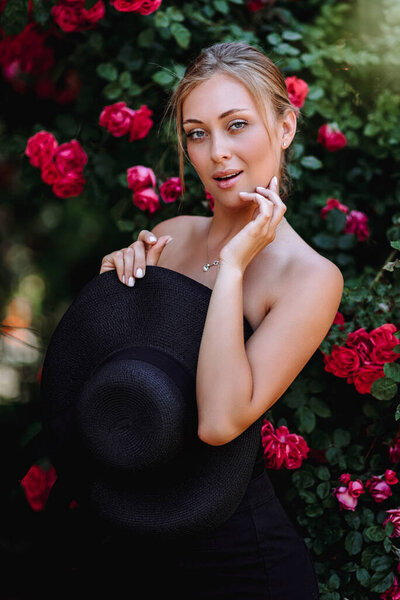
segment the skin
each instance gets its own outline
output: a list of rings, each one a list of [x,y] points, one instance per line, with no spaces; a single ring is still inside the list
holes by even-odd
[[[196,379],[196,393],[199,422],[198,435],[206,444],[219,445],[231,441],[246,429],[277,401],[309,360],[328,332],[340,303],[343,287],[343,278],[339,269],[308,246],[294,231],[284,217],[287,208],[279,196],[279,185],[275,182],[284,141],[289,145],[295,134],[297,118],[291,110],[277,123],[267,105],[270,122],[274,123],[272,140],[270,140],[257,107],[249,91],[238,79],[218,73],[192,90],[183,104],[183,119],[188,155],[204,186],[214,196],[214,214],[212,218],[182,216],[159,223],[152,232],[158,237],[157,243],[150,240],[151,232],[143,231],[131,247],[104,257],[100,273],[115,267],[120,278],[128,282],[138,266],[145,270],[146,264],[163,266],[180,271],[210,287],[212,291],[200,347]],[[242,170],[243,174],[233,188],[226,190],[218,188],[212,176],[217,170]],[[210,258],[219,256],[221,263],[205,274],[198,266],[203,264],[207,232]],[[243,303],[254,332],[245,345],[243,338]],[[246,112],[234,112],[221,119],[219,115],[234,108],[245,108]],[[165,249],[166,242],[171,235],[174,241]],[[244,121],[247,125],[232,125]]]

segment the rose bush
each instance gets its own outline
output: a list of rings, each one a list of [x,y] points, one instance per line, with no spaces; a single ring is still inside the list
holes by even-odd
[[[188,0],[184,3],[155,0],[0,0],[0,82],[0,226],[1,236],[0,302],[2,309],[0,420],[3,455],[8,457],[7,474],[17,470],[17,456],[40,427],[40,372],[46,344],[60,316],[82,286],[98,272],[102,256],[130,244],[139,232],[180,213],[211,216],[215,200],[201,185],[189,162],[185,162],[185,188],[182,200],[175,135],[164,118],[165,104],[191,57],[209,44],[227,40],[244,40],[266,51],[282,70],[290,99],[301,111],[297,134],[286,154],[288,174],[294,184],[288,194],[286,219],[310,245],[339,266],[346,281],[340,308],[322,344],[284,395],[265,416],[262,434],[265,464],[280,499],[303,535],[315,562],[322,600],[387,600],[398,596],[399,515],[400,497],[396,471],[400,458],[399,400],[400,258],[399,164],[400,160],[399,12],[397,0],[368,3],[364,0],[297,2],[290,0]],[[27,504],[24,488],[6,476],[1,513],[3,548],[21,548],[28,560],[41,555],[33,527],[18,527]],[[10,302],[21,297],[29,306],[30,313],[9,325]],[[84,533],[71,527],[71,558]],[[32,510],[32,523],[42,515],[41,532],[46,528],[46,511]],[[79,505],[68,518],[79,524]],[[9,597],[17,595],[15,579],[11,581]],[[16,342],[21,327],[26,343]],[[10,549],[8,562],[18,562]]]

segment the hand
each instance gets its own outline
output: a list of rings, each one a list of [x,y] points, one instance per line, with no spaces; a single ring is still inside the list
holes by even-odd
[[[268,187],[269,188],[257,187],[255,193],[240,192],[240,199],[246,202],[257,202],[257,206],[253,214],[251,221],[223,247],[220,256],[222,263],[229,264],[239,268],[244,273],[247,266],[258,253],[275,239],[276,230],[288,207],[283,202],[279,196],[279,188],[277,178],[273,176]]]
[[[161,253],[169,241],[174,239],[167,235],[162,236],[157,240],[156,236],[151,232],[147,230],[141,230],[136,241],[126,248],[111,253],[103,257],[101,265],[100,274],[110,270],[116,269],[120,281],[130,287],[134,287],[135,277],[142,278],[145,274],[146,265],[157,265],[160,257]]]

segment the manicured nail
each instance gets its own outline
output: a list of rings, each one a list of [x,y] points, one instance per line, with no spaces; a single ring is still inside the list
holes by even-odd
[[[168,245],[173,239],[171,236],[166,243],[165,245]]]
[[[149,241],[152,242],[156,242],[157,240],[157,239],[154,235],[150,235],[152,236],[149,236]]]
[[[278,181],[276,176],[274,176],[272,180],[274,186],[277,187],[277,185]]]
[[[135,282],[134,283],[134,279],[131,275],[131,277],[129,277],[128,284],[129,287],[133,287]]]
[[[123,284],[125,284],[125,275],[123,275],[122,280]]]
[[[136,272],[136,277],[141,278],[143,277],[143,270],[140,268],[138,268]]]

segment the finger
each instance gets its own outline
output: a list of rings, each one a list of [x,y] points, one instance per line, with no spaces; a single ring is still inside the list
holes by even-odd
[[[166,235],[167,236],[162,236],[158,239],[157,243],[152,246],[147,255],[147,265],[157,265],[160,258],[161,254],[165,247],[169,242],[173,240],[172,236]]]
[[[129,247],[123,250],[124,271],[123,276],[123,281],[128,287],[133,287],[135,282],[133,275],[133,266],[135,253],[133,247],[129,245]]]
[[[114,265],[117,272],[118,277],[122,283],[124,283],[123,279],[124,273],[124,261],[123,252],[121,249],[110,254],[109,257],[112,262]]]
[[[141,230],[139,233],[137,240],[138,241],[144,242],[150,246],[148,247],[152,247],[157,241],[157,237],[151,231],[147,230]]]
[[[141,278],[145,275],[146,259],[146,253],[145,242],[137,240],[133,245],[134,251],[134,260],[132,269],[132,273],[133,277],[137,278]]]
[[[287,209],[287,207],[282,200],[278,194],[269,189],[264,188],[259,185],[256,189],[264,196],[274,203],[275,208],[273,213],[273,217],[270,225],[273,227],[277,227],[279,223],[283,217]]]
[[[271,219],[273,215],[274,203],[270,200],[259,193],[255,192],[250,193],[244,192],[240,192],[240,196],[245,200],[249,199],[255,201],[258,205],[259,213],[252,223],[256,223],[260,225],[263,225]]]

